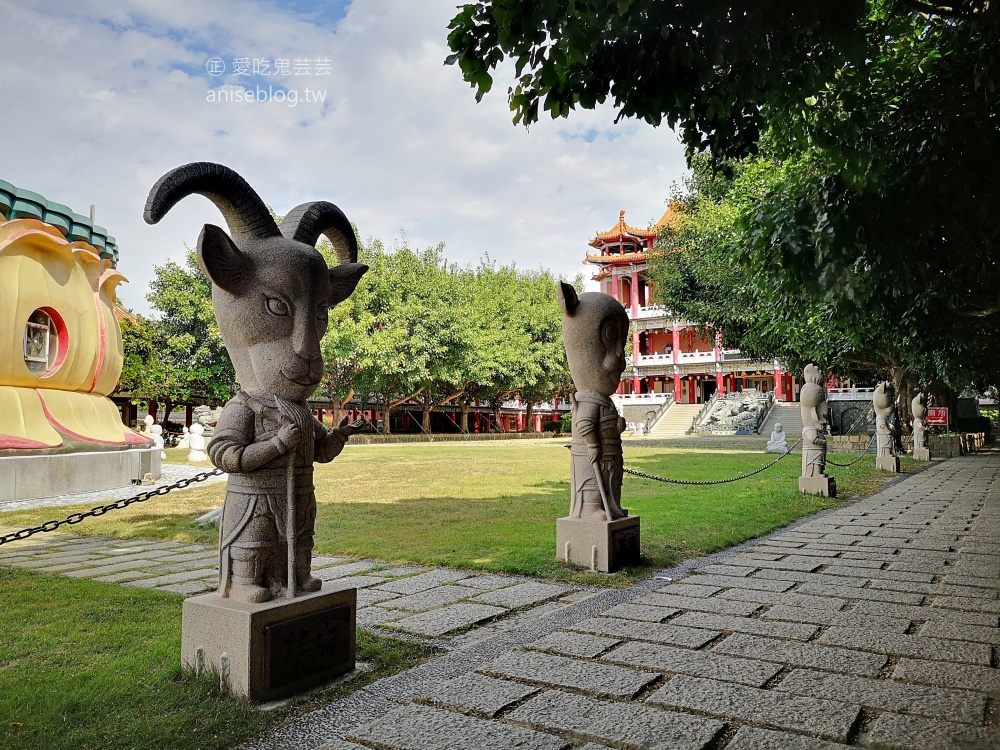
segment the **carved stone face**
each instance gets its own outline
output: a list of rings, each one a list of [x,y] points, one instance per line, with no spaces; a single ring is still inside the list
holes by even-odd
[[[239,384],[245,390],[263,390],[289,400],[303,400],[316,391],[323,374],[323,361],[320,343],[327,329],[329,309],[349,295],[363,272],[350,264],[329,269],[318,251],[302,243],[283,238],[269,238],[267,242],[256,242],[241,252],[222,230],[208,225],[199,241],[199,259],[206,273],[213,280],[213,301],[222,336],[233,362]]]
[[[603,293],[586,293],[578,295],[571,285],[560,282],[558,289],[560,302],[564,312],[563,323],[564,343],[574,385],[577,391],[592,391],[608,396],[616,392],[626,366],[625,351],[629,330],[628,316],[623,306],[611,296]]]
[[[877,414],[881,417],[887,417],[891,415],[895,408],[895,393],[892,384],[886,381],[877,384],[873,396],[873,405]]]

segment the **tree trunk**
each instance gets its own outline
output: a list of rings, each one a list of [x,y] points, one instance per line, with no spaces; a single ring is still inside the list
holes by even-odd
[[[533,419],[533,404],[530,401],[526,402],[525,425],[524,432],[532,432],[533,430],[532,417]]]
[[[354,392],[352,388],[343,399],[338,399],[334,396],[331,395],[331,400],[333,405],[332,414],[333,418],[332,423],[333,427],[337,427],[343,418],[344,406],[354,397]]]
[[[499,402],[494,405],[493,409],[493,413],[496,424],[497,431],[502,433],[506,433],[506,429],[501,418],[501,406]]]
[[[389,393],[384,393],[383,425],[383,434],[387,436],[391,434],[390,411],[390,397]]]
[[[469,434],[468,417],[469,419],[470,406],[468,401],[463,400],[460,405],[460,420],[459,427],[461,432],[465,434]]]
[[[434,407],[434,403],[431,394],[425,391],[423,400],[421,405],[422,415],[422,429],[425,434],[431,434],[431,413]]]

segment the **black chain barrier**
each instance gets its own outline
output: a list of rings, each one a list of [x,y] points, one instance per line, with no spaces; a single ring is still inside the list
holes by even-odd
[[[667,483],[683,485],[703,486],[729,483],[739,481],[748,478],[765,470],[771,467],[790,454],[803,441],[800,439],[781,455],[772,461],[750,472],[735,477],[719,480],[706,480],[702,481],[671,479],[641,472],[631,469],[623,467],[625,473],[645,479]]]
[[[147,501],[153,497],[165,495],[172,491],[185,488],[193,484],[205,481],[209,478],[223,473],[219,468],[200,473],[192,477],[179,480],[173,484],[160,487],[129,498],[124,498],[109,504],[95,507],[88,511],[71,514],[64,519],[46,521],[39,526],[26,528],[15,532],[0,536],[0,546],[10,542],[25,539],[39,533],[54,531],[64,525],[71,525],[79,523],[88,518],[101,516],[112,510],[123,509],[133,504]]]
[[[828,458],[825,463],[839,467],[848,467],[852,466],[866,456],[877,438],[873,435],[868,445],[859,457],[845,464],[836,462]]]

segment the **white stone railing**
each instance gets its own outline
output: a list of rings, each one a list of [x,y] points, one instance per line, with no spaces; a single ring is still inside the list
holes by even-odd
[[[874,389],[870,388],[827,388],[828,400],[870,401],[874,393]]]
[[[662,305],[652,305],[648,306],[640,306],[636,314],[633,314],[629,306],[629,317],[634,320],[658,318],[666,318],[670,317],[668,312]]]
[[[678,364],[703,363],[714,363],[717,359],[714,351],[710,350],[703,352],[699,351],[691,352],[680,352],[678,358]]]
[[[642,393],[638,394],[615,394],[610,397],[617,407],[632,405],[642,405],[657,406],[663,404],[670,398],[670,394],[662,393]]]

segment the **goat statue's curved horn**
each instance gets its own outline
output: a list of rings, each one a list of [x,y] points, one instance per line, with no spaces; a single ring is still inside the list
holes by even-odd
[[[281,222],[280,231],[287,238],[314,246],[320,234],[324,234],[331,242],[337,254],[340,264],[356,263],[358,256],[358,244],[353,228],[344,213],[335,204],[325,201],[301,204],[290,211]]]
[[[213,202],[225,218],[231,234],[244,237],[268,237],[279,236],[278,228],[266,206],[251,186],[237,173],[224,165],[207,162],[197,162],[188,164],[174,169],[162,176],[151,189],[144,209],[144,220],[150,224],[155,224],[177,203],[183,198],[194,193],[201,194]]]

